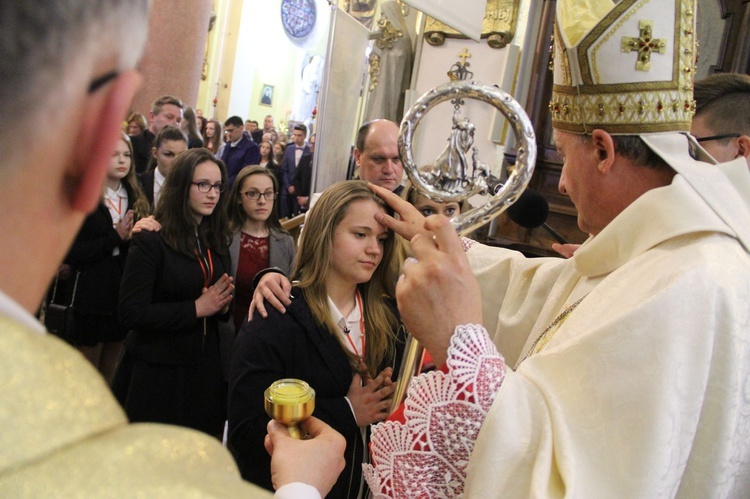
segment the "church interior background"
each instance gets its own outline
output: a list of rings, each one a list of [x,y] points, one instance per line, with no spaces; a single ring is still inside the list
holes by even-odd
[[[318,134],[312,187],[318,192],[349,174],[347,162],[359,124],[374,118],[387,118],[400,123],[404,111],[427,90],[455,79],[469,79],[500,87],[518,100],[528,113],[536,131],[539,155],[531,187],[542,193],[550,204],[549,220],[572,243],[586,239],[575,225],[575,207],[555,191],[561,166],[553,145],[546,110],[550,91],[550,38],[556,0],[470,0],[455,3],[454,12],[438,12],[446,2],[413,0],[155,0],[150,23],[150,37],[141,69],[145,82],[134,102],[134,109],[145,113],[152,98],[168,93],[180,96],[186,104],[222,121],[233,115],[258,121],[262,127],[265,115],[274,116],[276,129],[285,133],[293,123],[302,122]],[[739,34],[750,28],[750,0],[699,0],[698,23],[700,50],[697,79],[718,71],[748,72],[750,68],[750,41]],[[502,179],[514,162],[514,139],[499,111],[473,100],[464,106],[477,127],[475,144],[484,163],[492,166],[492,173]],[[414,140],[417,164],[429,164],[443,150],[450,130],[452,106],[444,102],[421,123]],[[520,228],[502,216],[484,236],[495,242],[537,255],[549,254],[551,241],[544,230]],[[468,13],[470,4],[485,8],[481,41],[470,40],[436,18],[455,20]]]

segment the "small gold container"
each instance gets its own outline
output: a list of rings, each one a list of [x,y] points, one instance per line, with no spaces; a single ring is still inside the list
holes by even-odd
[[[287,427],[290,434],[293,438],[301,439],[305,436],[297,425],[311,416],[315,407],[315,391],[306,382],[296,379],[288,378],[276,381],[264,391],[264,406],[268,416]]]

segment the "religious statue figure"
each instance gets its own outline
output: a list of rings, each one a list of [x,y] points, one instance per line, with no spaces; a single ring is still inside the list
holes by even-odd
[[[324,59],[318,54],[310,56],[308,63],[302,69],[300,82],[296,85],[294,101],[290,120],[308,124],[312,117],[313,110],[316,106],[320,82],[323,74],[324,64]]]

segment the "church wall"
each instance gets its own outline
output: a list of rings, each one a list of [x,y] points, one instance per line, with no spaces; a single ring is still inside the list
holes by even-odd
[[[218,14],[216,41],[213,48],[209,47],[209,65],[213,65],[206,81],[202,82],[202,102],[211,106],[213,98],[218,95],[216,116],[222,120],[231,115],[238,115],[245,119],[255,119],[262,124],[264,116],[270,113],[275,119],[277,129],[285,127],[291,113],[296,88],[299,84],[302,70],[313,55],[325,55],[330,9],[327,0],[316,0],[317,18],[315,29],[304,39],[293,41],[284,32],[281,21],[281,0],[217,0],[214,7]],[[264,85],[274,86],[272,105],[268,106],[260,103]]]
[[[213,5],[214,11],[217,17],[212,30],[209,34],[205,55],[206,59],[206,79],[201,81],[199,91],[197,108],[204,110],[204,116],[211,118],[216,118],[223,122],[229,115],[227,113],[229,101],[230,87],[233,72],[243,4],[243,0],[216,0]]]

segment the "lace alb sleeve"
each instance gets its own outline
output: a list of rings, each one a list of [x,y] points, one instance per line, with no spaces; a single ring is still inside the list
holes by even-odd
[[[463,493],[467,466],[479,431],[490,407],[503,382],[505,374],[505,364],[483,326],[470,324],[457,327],[451,340],[447,359],[448,373],[435,371],[415,377],[411,383],[405,405],[405,423],[389,421],[373,426],[371,439],[372,465],[363,465],[365,478],[375,498],[439,498],[460,497]]]

